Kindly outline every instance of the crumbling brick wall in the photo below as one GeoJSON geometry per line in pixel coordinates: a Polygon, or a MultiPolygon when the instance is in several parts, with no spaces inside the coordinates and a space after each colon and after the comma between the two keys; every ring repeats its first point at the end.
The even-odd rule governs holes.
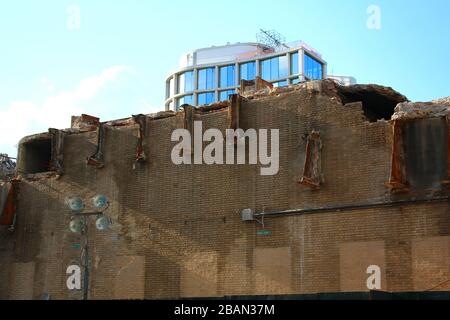
{"type": "MultiPolygon", "coordinates": [[[[385,184],[389,179],[391,165],[392,137],[391,125],[388,121],[368,122],[359,103],[343,105],[335,99],[306,90],[295,91],[241,102],[240,127],[244,129],[253,128],[280,129],[280,170],[277,176],[260,176],[258,165],[173,165],[169,156],[175,143],[170,141],[172,130],[183,127],[183,114],[150,122],[146,130],[146,164],[133,170],[138,129],[134,126],[106,129],[104,168],[98,169],[86,165],[86,158],[95,153],[97,137],[95,131],[66,136],[64,147],[64,174],[58,179],[53,178],[22,182],[15,232],[8,241],[15,241],[15,247],[0,250],[0,261],[10,261],[0,264],[0,275],[8,274],[8,286],[0,286],[0,298],[15,298],[17,292],[25,292],[37,299],[47,292],[54,299],[80,299],[83,292],[70,292],[66,287],[66,267],[71,264],[80,264],[80,236],[69,232],[70,215],[64,201],[69,194],[88,198],[98,193],[106,194],[111,201],[108,214],[113,220],[113,228],[104,232],[96,231],[91,221],[89,236],[91,264],[90,271],[90,298],[176,298],[180,297],[279,294],[354,291],[366,291],[366,268],[373,263],[382,268],[382,289],[390,291],[426,290],[445,282],[449,276],[449,262],[444,253],[450,250],[450,221],[448,203],[407,204],[380,208],[358,209],[264,218],[264,230],[257,222],[242,222],[238,213],[245,208],[267,212],[291,209],[315,208],[384,201],[408,199],[408,194],[391,194],[385,184]],[[320,131],[322,144],[321,159],[324,182],[317,191],[298,183],[303,173],[307,136],[313,130],[320,131]]],[[[227,114],[226,109],[200,115],[204,130],[214,127],[223,130],[227,129],[227,114]]]]}

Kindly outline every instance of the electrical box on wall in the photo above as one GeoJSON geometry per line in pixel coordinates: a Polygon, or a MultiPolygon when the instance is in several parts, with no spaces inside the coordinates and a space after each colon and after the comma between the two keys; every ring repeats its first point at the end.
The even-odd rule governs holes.
{"type": "Polygon", "coordinates": [[[252,210],[250,209],[243,209],[240,214],[241,214],[241,220],[244,221],[253,221],[254,219],[254,215],[252,210]]]}

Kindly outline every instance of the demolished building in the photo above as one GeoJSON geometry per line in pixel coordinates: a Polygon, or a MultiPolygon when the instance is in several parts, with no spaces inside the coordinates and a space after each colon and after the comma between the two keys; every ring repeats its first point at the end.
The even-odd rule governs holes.
{"type": "Polygon", "coordinates": [[[106,122],[87,115],[72,118],[71,128],[26,137],[20,141],[15,196],[10,199],[9,218],[14,213],[14,231],[0,230],[0,299],[38,299],[44,297],[55,299],[140,299],[307,294],[316,293],[344,293],[369,291],[367,280],[369,267],[378,266],[381,278],[378,290],[394,292],[450,291],[450,217],[449,213],[450,155],[449,123],[450,107],[444,100],[430,103],[412,103],[404,96],[390,88],[376,85],[341,86],[331,80],[314,81],[277,88],[259,78],[254,81],[242,81],[240,94],[232,95],[230,100],[195,108],[185,105],[179,112],[169,111],[106,122]],[[171,161],[171,133],[178,128],[192,130],[194,121],[202,121],[204,129],[273,128],[280,130],[280,170],[276,176],[259,176],[259,165],[196,165],[176,166],[171,161]],[[83,234],[72,233],[69,228],[72,217],[67,206],[67,197],[91,198],[97,194],[106,195],[110,201],[107,211],[112,223],[109,229],[101,232],[91,227],[83,234]],[[83,290],[69,290],[67,286],[67,268],[72,265],[83,266],[83,290]]]}

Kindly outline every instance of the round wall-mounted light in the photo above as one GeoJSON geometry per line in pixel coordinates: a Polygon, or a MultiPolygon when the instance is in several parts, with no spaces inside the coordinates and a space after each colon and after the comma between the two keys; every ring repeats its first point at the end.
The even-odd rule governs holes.
{"type": "Polygon", "coordinates": [[[77,218],[72,220],[71,219],[69,227],[71,232],[76,233],[82,233],[84,230],[84,223],[81,219],[77,218]]]}
{"type": "Polygon", "coordinates": [[[107,230],[111,224],[111,220],[108,216],[104,215],[100,215],[97,219],[95,225],[96,223],[96,228],[101,231],[107,230]]]}
{"type": "Polygon", "coordinates": [[[81,212],[85,207],[84,203],[82,199],[78,197],[71,197],[66,200],[67,204],[72,211],[75,212],[81,212]]]}
{"type": "Polygon", "coordinates": [[[92,199],[93,206],[98,209],[102,209],[108,206],[108,200],[106,196],[100,194],[95,196],[92,199]]]}

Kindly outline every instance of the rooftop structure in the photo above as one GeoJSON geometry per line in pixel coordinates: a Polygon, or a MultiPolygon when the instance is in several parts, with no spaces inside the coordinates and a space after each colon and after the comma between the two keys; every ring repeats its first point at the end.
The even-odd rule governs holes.
{"type": "Polygon", "coordinates": [[[241,80],[254,80],[257,76],[271,83],[276,87],[294,84],[307,80],[319,80],[327,77],[326,63],[322,58],[320,53],[302,41],[297,41],[277,46],[269,46],[264,43],[238,43],[199,49],[188,53],[182,57],[179,69],[168,76],[166,80],[166,99],[165,104],[166,110],[178,110],[181,105],[188,104],[195,106],[228,100],[230,95],[237,92],[241,80]]]}

